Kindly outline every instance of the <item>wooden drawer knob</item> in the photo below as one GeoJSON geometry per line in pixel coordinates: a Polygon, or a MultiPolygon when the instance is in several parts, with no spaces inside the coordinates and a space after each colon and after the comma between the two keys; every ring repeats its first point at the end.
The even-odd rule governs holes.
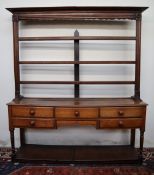
{"type": "Polygon", "coordinates": [[[122,116],[123,114],[124,116],[124,111],[119,111],[118,114],[122,116]]]}
{"type": "Polygon", "coordinates": [[[30,125],[33,126],[35,125],[35,121],[30,121],[30,125]]]}
{"type": "Polygon", "coordinates": [[[79,111],[75,111],[75,113],[74,113],[77,118],[79,115],[79,111]]]}
{"type": "Polygon", "coordinates": [[[119,126],[122,127],[123,125],[123,121],[119,121],[119,126]]]}
{"type": "Polygon", "coordinates": [[[30,109],[29,114],[31,115],[35,115],[35,110],[34,109],[30,109]]]}

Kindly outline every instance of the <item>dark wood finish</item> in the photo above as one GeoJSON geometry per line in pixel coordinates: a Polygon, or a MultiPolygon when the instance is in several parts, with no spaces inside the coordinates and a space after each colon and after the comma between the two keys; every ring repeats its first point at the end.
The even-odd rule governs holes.
{"type": "Polygon", "coordinates": [[[126,117],[144,117],[145,115],[145,108],[129,107],[104,107],[105,108],[101,108],[100,111],[100,117],[106,117],[104,118],[113,117],[123,117],[121,118],[126,117]]]}
{"type": "Polygon", "coordinates": [[[10,12],[18,14],[18,18],[21,20],[29,20],[33,21],[41,20],[45,20],[50,21],[48,20],[55,21],[79,21],[77,20],[84,21],[90,21],[94,20],[100,21],[98,20],[115,19],[125,19],[136,20],[136,19],[140,13],[141,13],[149,7],[99,7],[93,6],[95,7],[42,7],[14,8],[7,8],[10,12]]]}
{"type": "Polygon", "coordinates": [[[132,149],[128,146],[104,146],[103,149],[101,147],[97,146],[92,149],[90,148],[92,147],[87,148],[83,147],[78,147],[78,148],[75,155],[77,160],[79,161],[80,160],[97,160],[102,161],[100,160],[105,160],[105,162],[112,161],[123,160],[124,158],[124,157],[128,160],[132,160],[132,158],[133,156],[133,159],[137,159],[137,154],[136,150],[132,149]],[[123,157],[120,156],[123,154],[123,157]],[[115,150],[116,148],[116,152],[115,150]]]}
{"type": "Polygon", "coordinates": [[[56,108],[55,111],[55,117],[58,118],[87,118],[85,119],[92,118],[97,118],[98,116],[98,109],[96,108],[56,108]]]}
{"type": "Polygon", "coordinates": [[[136,130],[135,129],[131,129],[131,135],[130,140],[130,144],[133,148],[135,145],[135,132],[136,130]]]}
{"type": "Polygon", "coordinates": [[[12,126],[12,121],[10,117],[11,115],[11,106],[8,106],[8,110],[9,120],[9,130],[10,134],[11,148],[12,152],[11,156],[12,162],[14,160],[15,156],[15,143],[14,132],[15,128],[13,127],[12,126]]]}
{"type": "Polygon", "coordinates": [[[133,61],[19,61],[19,64],[134,64],[137,62],[133,61]]]}
{"type": "Polygon", "coordinates": [[[14,68],[15,84],[15,97],[18,98],[20,97],[20,77],[19,66],[18,61],[19,63],[19,44],[18,42],[19,32],[18,17],[15,15],[13,15],[13,39],[14,55],[14,68]]]}
{"type": "Polygon", "coordinates": [[[20,148],[17,152],[16,155],[16,159],[21,162],[34,161],[32,162],[43,161],[54,163],[91,163],[104,163],[126,163],[139,163],[138,152],[137,150],[129,146],[88,146],[90,147],[84,146],[61,146],[57,145],[55,146],[35,145],[24,145],[26,146],[20,148]],[[40,152],[39,156],[38,157],[38,152],[40,152]]]}
{"type": "Polygon", "coordinates": [[[143,147],[146,116],[146,108],[147,104],[140,99],[140,84],[141,30],[141,13],[148,8],[146,7],[39,7],[33,8],[8,8],[8,10],[13,13],[13,30],[14,52],[15,95],[15,99],[8,104],[9,114],[9,125],[12,153],[12,160],[19,161],[42,161],[63,162],[68,163],[72,162],[79,163],[83,162],[116,163],[137,163],[142,162],[143,147]],[[26,144],[25,133],[26,128],[31,128],[36,129],[40,128],[49,129],[57,129],[64,126],[92,126],[98,129],[131,129],[130,146],[56,146],[30,145],[26,144]],[[25,20],[33,22],[45,21],[56,22],[61,22],[65,23],[72,22],[76,24],[81,23],[81,24],[90,23],[94,24],[101,23],[105,20],[110,20],[116,22],[127,19],[136,21],[136,36],[80,36],[78,31],[76,30],[73,36],[55,36],[19,37],[19,21],[25,20]],[[135,56],[135,61],[107,61],[80,61],[79,56],[79,44],[80,40],[132,40],[136,43],[135,56]],[[28,41],[46,41],[50,40],[74,40],[74,61],[43,61],[23,61],[19,60],[19,42],[28,41]],[[135,81],[80,81],[80,64],[114,64],[134,64],[135,68],[135,81]],[[21,81],[20,76],[20,64],[74,64],[74,81],[21,81]],[[74,84],[74,98],[26,98],[21,96],[20,89],[20,84],[74,84]],[[130,84],[134,86],[134,93],[132,97],[126,98],[80,98],[80,84],[94,85],[97,84],[99,85],[130,84]],[[20,136],[21,146],[17,152],[15,152],[14,128],[20,128],[20,136]],[[135,147],[135,130],[140,128],[140,148],[139,155],[135,147]]]}
{"type": "Polygon", "coordinates": [[[57,120],[57,127],[72,126],[95,126],[93,127],[97,128],[97,124],[98,125],[96,120],[57,120]]]}
{"type": "Polygon", "coordinates": [[[13,118],[12,121],[12,126],[16,128],[54,128],[55,126],[55,121],[52,119],[47,119],[31,118],[13,118]]]}
{"type": "Polygon", "coordinates": [[[31,107],[23,106],[25,107],[17,106],[13,108],[12,109],[12,117],[17,117],[15,118],[22,117],[39,117],[48,118],[52,118],[53,116],[53,109],[52,107],[48,108],[50,107],[31,107]]]}
{"type": "MultiPolygon", "coordinates": [[[[11,110],[11,106],[25,106],[32,107],[30,106],[37,107],[76,107],[74,108],[81,107],[118,107],[144,107],[144,109],[147,105],[146,103],[141,100],[137,100],[133,98],[26,98],[24,97],[20,99],[15,99],[9,103],[8,104],[11,110]]],[[[143,112],[142,108],[141,109],[143,112]]],[[[10,114],[11,116],[11,113],[10,114]]]]}
{"type": "MultiPolygon", "coordinates": [[[[21,13],[21,14],[25,13],[34,12],[32,13],[39,12],[45,14],[45,13],[54,12],[59,12],[60,15],[60,12],[69,11],[71,12],[76,10],[79,14],[83,11],[93,11],[93,13],[96,13],[98,11],[105,12],[103,11],[110,13],[121,12],[125,12],[123,13],[130,12],[140,12],[140,13],[147,9],[149,7],[142,7],[126,6],[128,7],[122,6],[124,7],[118,6],[86,6],[76,6],[72,7],[68,6],[70,7],[25,7],[9,8],[5,8],[8,10],[12,13],[21,13]]],[[[90,15],[94,15],[92,14],[87,14],[87,16],[90,15]]]]}
{"type": "Polygon", "coordinates": [[[127,118],[123,119],[119,118],[121,119],[104,119],[100,121],[100,128],[112,128],[116,129],[123,128],[142,128],[143,124],[144,124],[144,120],[142,119],[137,118],[129,119],[127,118]]]}
{"type": "Polygon", "coordinates": [[[78,84],[76,85],[81,84],[135,84],[135,81],[20,81],[20,84],[78,84]]]}
{"type": "Polygon", "coordinates": [[[20,142],[21,146],[25,145],[25,129],[24,128],[20,128],[20,142]]]}
{"type": "Polygon", "coordinates": [[[140,156],[141,160],[143,156],[143,148],[144,138],[144,134],[145,130],[141,128],[140,131],[140,156]]]}
{"type": "Polygon", "coordinates": [[[135,75],[135,83],[136,81],[135,86],[135,98],[138,98],[139,100],[140,96],[140,61],[141,53],[140,55],[141,51],[141,15],[139,16],[138,17],[136,21],[136,60],[135,75]]]}
{"type": "Polygon", "coordinates": [[[75,37],[71,36],[62,36],[60,37],[19,37],[19,41],[41,41],[56,40],[136,40],[136,37],[122,36],[73,36],[75,37]]]}
{"type": "Polygon", "coordinates": [[[10,137],[11,143],[12,153],[11,157],[13,161],[15,157],[15,143],[14,138],[15,140],[14,135],[14,128],[9,129],[10,131],[10,137]]]}
{"type": "MultiPolygon", "coordinates": [[[[79,61],[79,40],[74,40],[74,61],[79,61]]],[[[79,64],[74,64],[74,81],[77,81],[77,83],[80,79],[80,74],[79,71],[80,73],[79,68],[80,70],[79,64]]],[[[80,89],[79,84],[75,84],[74,87],[74,96],[75,98],[79,98],[80,94],[80,89]]],[[[79,32],[76,30],[74,34],[74,37],[79,37],[79,32]]]]}

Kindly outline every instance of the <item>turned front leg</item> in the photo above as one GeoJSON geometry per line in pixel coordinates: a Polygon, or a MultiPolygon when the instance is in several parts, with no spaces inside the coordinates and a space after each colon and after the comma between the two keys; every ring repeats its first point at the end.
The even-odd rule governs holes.
{"type": "Polygon", "coordinates": [[[11,142],[12,156],[12,161],[14,159],[15,153],[15,147],[14,134],[14,128],[11,128],[10,131],[10,138],[11,142]]]}
{"type": "Polygon", "coordinates": [[[144,136],[144,130],[142,129],[140,129],[140,156],[142,161],[143,157],[143,150],[144,136]]]}

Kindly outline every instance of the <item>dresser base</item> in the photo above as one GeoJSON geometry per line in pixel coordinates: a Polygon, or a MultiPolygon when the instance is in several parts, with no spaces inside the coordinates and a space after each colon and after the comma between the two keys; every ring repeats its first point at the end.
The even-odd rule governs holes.
{"type": "Polygon", "coordinates": [[[117,163],[124,164],[138,164],[142,163],[141,159],[140,158],[139,153],[136,148],[134,148],[130,146],[60,146],[54,145],[56,146],[38,145],[26,144],[18,149],[13,159],[13,161],[18,162],[39,162],[44,163],[42,162],[49,163],[54,163],[58,164],[61,163],[68,164],[72,163],[79,164],[109,164],[119,164],[117,163]]]}

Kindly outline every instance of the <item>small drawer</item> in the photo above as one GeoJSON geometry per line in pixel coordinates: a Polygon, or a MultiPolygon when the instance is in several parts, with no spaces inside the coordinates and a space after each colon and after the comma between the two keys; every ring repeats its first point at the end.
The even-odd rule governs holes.
{"type": "Polygon", "coordinates": [[[97,121],[77,121],[73,120],[75,121],[71,120],[67,121],[69,120],[65,121],[57,121],[57,127],[66,126],[95,126],[96,128],[97,124],[97,121]]]}
{"type": "Polygon", "coordinates": [[[39,117],[44,117],[48,118],[53,117],[53,108],[51,107],[29,107],[23,106],[25,107],[21,106],[22,107],[18,106],[13,106],[12,109],[12,116],[15,117],[36,117],[34,116],[39,117]]]}
{"type": "Polygon", "coordinates": [[[13,119],[12,120],[12,124],[14,127],[25,128],[54,128],[55,126],[55,120],[49,119],[38,119],[34,118],[36,119],[24,118],[15,118],[13,119]]]}
{"type": "Polygon", "coordinates": [[[139,128],[144,126],[144,119],[134,118],[130,119],[104,119],[100,121],[100,128],[139,128]]]}
{"type": "Polygon", "coordinates": [[[98,116],[98,109],[96,108],[56,108],[55,111],[55,117],[58,118],[97,118],[98,116]]]}
{"type": "Polygon", "coordinates": [[[100,117],[144,117],[145,115],[145,108],[143,107],[104,107],[100,109],[100,117]]]}

